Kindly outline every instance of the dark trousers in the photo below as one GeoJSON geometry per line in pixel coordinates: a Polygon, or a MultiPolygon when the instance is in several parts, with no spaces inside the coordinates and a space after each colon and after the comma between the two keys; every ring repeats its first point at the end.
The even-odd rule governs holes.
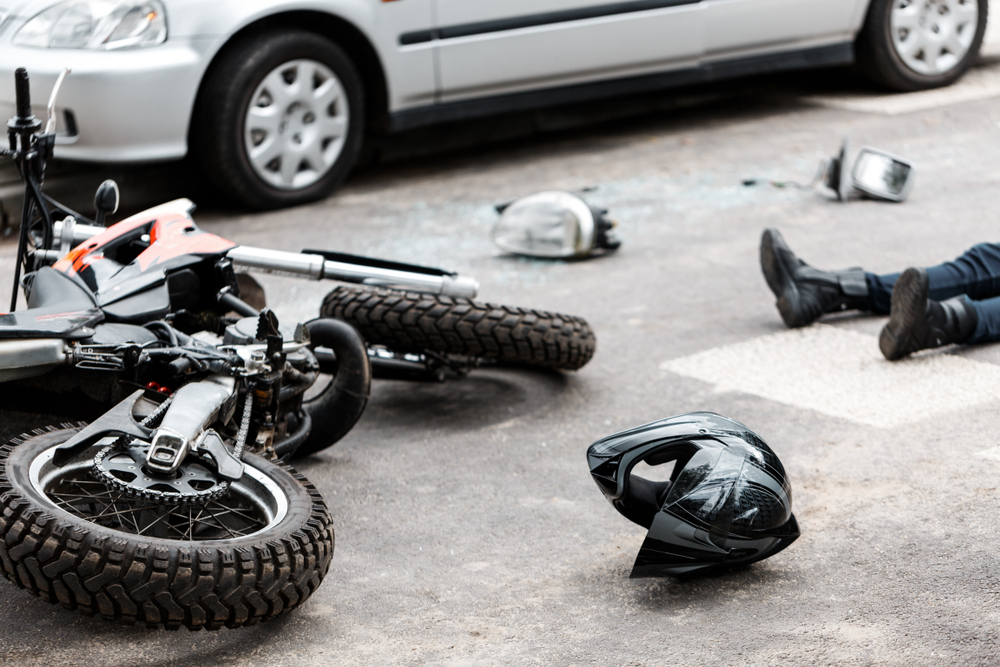
{"type": "MultiPolygon", "coordinates": [[[[976,329],[966,343],[978,343],[1000,341],[1000,244],[978,244],[953,261],[926,269],[929,280],[929,298],[939,301],[963,295],[977,312],[978,320],[976,329]]],[[[869,290],[869,310],[880,313],[889,313],[892,289],[900,274],[896,273],[880,276],[866,272],[866,277],[869,290]]]]}

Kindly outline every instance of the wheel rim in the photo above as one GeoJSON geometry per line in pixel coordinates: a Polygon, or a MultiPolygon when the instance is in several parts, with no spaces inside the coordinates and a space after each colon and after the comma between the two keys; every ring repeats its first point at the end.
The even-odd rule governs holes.
{"type": "Polygon", "coordinates": [[[957,67],[968,53],[977,32],[979,15],[977,0],[895,0],[892,6],[890,25],[893,47],[904,64],[912,70],[922,75],[939,75],[947,73],[957,67]]]}
{"type": "Polygon", "coordinates": [[[63,467],[56,467],[52,462],[58,443],[34,458],[29,469],[29,480],[34,489],[56,508],[104,528],[123,533],[160,539],[201,542],[252,537],[281,522],[288,513],[288,500],[278,485],[260,471],[246,464],[243,479],[231,484],[228,493],[217,500],[195,505],[160,504],[140,498],[129,497],[97,480],[90,474],[94,453],[114,440],[105,439],[63,467]]]}
{"type": "Polygon", "coordinates": [[[315,60],[299,59],[281,64],[265,76],[252,95],[245,115],[244,130],[244,147],[251,166],[256,175],[269,185],[282,190],[299,190],[314,184],[326,175],[342,153],[350,122],[346,93],[339,79],[329,67],[315,60]]]}

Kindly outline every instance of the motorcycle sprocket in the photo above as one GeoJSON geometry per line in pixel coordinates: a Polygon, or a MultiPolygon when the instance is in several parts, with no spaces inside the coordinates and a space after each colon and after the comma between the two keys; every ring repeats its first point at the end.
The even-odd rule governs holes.
{"type": "Polygon", "coordinates": [[[103,448],[95,455],[92,470],[98,480],[130,497],[140,498],[163,504],[203,504],[219,498],[229,490],[230,482],[219,478],[207,461],[196,456],[188,456],[175,473],[173,479],[148,473],[143,468],[150,445],[140,441],[134,441],[124,447],[113,444],[103,448]]]}

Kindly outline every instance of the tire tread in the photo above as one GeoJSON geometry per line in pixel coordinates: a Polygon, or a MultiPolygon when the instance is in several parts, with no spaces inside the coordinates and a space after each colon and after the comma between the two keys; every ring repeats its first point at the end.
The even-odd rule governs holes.
{"type": "Polygon", "coordinates": [[[400,353],[438,352],[493,359],[504,363],[535,366],[563,370],[578,370],[592,358],[596,347],[596,339],[588,323],[581,317],[495,304],[480,303],[465,299],[380,288],[374,289],[339,286],[325,297],[320,312],[322,316],[340,319],[356,327],[368,343],[381,345],[400,353]]]}
{"type": "Polygon", "coordinates": [[[79,428],[80,424],[64,424],[22,434],[0,448],[0,572],[14,584],[51,603],[124,624],[143,623],[152,627],[207,629],[233,628],[269,620],[300,605],[316,590],[329,567],[334,547],[333,521],[320,494],[306,478],[284,463],[272,461],[297,479],[312,501],[308,520],[277,538],[248,545],[199,547],[197,542],[168,541],[156,545],[134,541],[91,524],[81,528],[76,522],[56,518],[20,495],[7,470],[11,453],[34,437],[69,428],[79,428]]]}

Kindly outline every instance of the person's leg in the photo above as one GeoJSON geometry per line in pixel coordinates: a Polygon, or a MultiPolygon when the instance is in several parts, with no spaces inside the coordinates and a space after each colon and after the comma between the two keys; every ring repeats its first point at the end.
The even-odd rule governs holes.
{"type": "Polygon", "coordinates": [[[1000,338],[1000,299],[996,299],[996,314],[988,307],[984,309],[976,304],[989,304],[989,302],[973,302],[963,295],[941,301],[929,298],[930,286],[929,271],[918,268],[910,268],[903,272],[895,282],[891,297],[890,318],[880,333],[879,346],[884,356],[892,362],[919,350],[955,343],[970,342],[985,342],[992,334],[1000,338]]]}
{"type": "Polygon", "coordinates": [[[965,342],[967,344],[974,344],[1000,341],[1000,295],[989,299],[969,302],[976,313],[977,323],[973,332],[965,342]]]}
{"type": "Polygon", "coordinates": [[[849,309],[866,309],[870,307],[865,273],[859,268],[836,271],[823,271],[810,266],[800,259],[792,252],[776,229],[766,229],[762,235],[760,251],[761,267],[768,285],[777,298],[776,305],[786,325],[790,327],[800,327],[810,324],[826,313],[849,309]]]}
{"type": "MultiPolygon", "coordinates": [[[[929,281],[929,299],[940,301],[963,295],[968,296],[973,302],[1000,296],[1000,244],[983,244],[974,246],[953,261],[926,269],[929,281]]],[[[870,302],[870,310],[880,313],[889,313],[893,288],[901,274],[896,273],[879,276],[871,273],[865,273],[870,302]]]]}

